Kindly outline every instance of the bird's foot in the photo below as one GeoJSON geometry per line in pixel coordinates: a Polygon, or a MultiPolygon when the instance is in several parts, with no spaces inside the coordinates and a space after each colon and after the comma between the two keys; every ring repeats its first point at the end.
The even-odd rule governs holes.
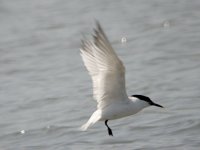
{"type": "Polygon", "coordinates": [[[109,128],[108,127],[108,132],[109,136],[113,136],[112,130],[109,128]]]}

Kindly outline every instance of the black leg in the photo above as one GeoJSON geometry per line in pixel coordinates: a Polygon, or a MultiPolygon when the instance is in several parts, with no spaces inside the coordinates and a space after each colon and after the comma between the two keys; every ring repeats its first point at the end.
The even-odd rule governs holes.
{"type": "Polygon", "coordinates": [[[108,119],[107,121],[106,119],[105,124],[107,127],[109,136],[113,136],[112,130],[109,128],[108,123],[107,125],[108,119]]]}

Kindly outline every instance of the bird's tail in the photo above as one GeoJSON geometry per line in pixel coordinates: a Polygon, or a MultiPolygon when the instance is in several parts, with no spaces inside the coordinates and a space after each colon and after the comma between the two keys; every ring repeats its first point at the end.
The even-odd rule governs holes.
{"type": "Polygon", "coordinates": [[[89,127],[93,125],[98,121],[100,120],[101,116],[101,114],[99,110],[98,110],[94,112],[88,121],[88,122],[83,125],[82,125],[80,129],[83,131],[86,131],[89,127]]]}

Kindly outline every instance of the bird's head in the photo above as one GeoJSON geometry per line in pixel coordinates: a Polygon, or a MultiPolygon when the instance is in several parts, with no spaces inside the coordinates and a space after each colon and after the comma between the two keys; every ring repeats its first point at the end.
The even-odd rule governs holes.
{"type": "Polygon", "coordinates": [[[132,95],[132,97],[136,97],[138,99],[142,101],[144,101],[150,105],[151,106],[155,106],[159,107],[164,108],[164,107],[158,104],[153,102],[149,97],[141,95],[132,95]]]}

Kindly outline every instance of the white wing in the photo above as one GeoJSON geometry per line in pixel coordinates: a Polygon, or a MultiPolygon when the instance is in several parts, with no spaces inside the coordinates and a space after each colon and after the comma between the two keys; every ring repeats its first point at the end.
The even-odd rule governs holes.
{"type": "Polygon", "coordinates": [[[98,103],[98,108],[102,108],[114,102],[127,100],[127,96],[125,88],[125,68],[123,64],[116,54],[108,40],[99,23],[97,21],[97,29],[93,30],[95,31],[95,35],[93,36],[94,40],[93,41],[85,40],[82,41],[81,54],[83,60],[85,65],[91,76],[93,83],[93,94],[98,103]]]}

